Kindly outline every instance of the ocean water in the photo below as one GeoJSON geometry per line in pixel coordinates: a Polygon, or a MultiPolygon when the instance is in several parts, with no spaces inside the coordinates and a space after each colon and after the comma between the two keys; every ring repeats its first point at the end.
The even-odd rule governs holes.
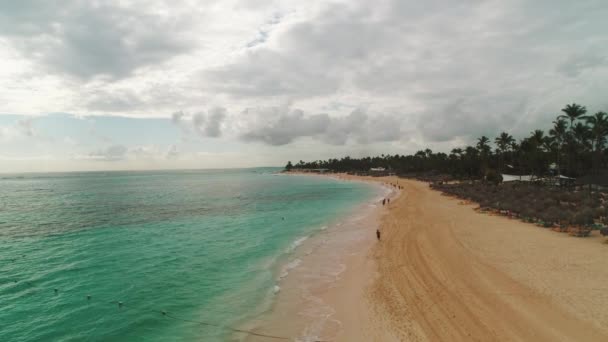
{"type": "Polygon", "coordinates": [[[282,276],[279,265],[302,241],[375,194],[372,186],[317,177],[276,175],[273,169],[244,169],[239,170],[136,172],[100,172],[53,174],[0,175],[0,341],[225,341],[236,335],[228,329],[255,317],[267,309],[272,300],[277,280],[282,276]]]}

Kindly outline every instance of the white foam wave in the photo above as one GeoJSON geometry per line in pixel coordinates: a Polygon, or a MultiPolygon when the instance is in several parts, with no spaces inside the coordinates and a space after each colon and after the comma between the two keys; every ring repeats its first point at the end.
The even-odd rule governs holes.
{"type": "Polygon", "coordinates": [[[288,253],[292,252],[305,241],[309,238],[309,236],[305,236],[297,239],[293,242],[292,243],[287,250],[287,254],[288,253]]]}
{"type": "Polygon", "coordinates": [[[294,269],[300,265],[302,261],[301,259],[297,258],[288,263],[284,266],[282,271],[279,277],[279,279],[283,279],[290,273],[288,272],[294,269]]]}

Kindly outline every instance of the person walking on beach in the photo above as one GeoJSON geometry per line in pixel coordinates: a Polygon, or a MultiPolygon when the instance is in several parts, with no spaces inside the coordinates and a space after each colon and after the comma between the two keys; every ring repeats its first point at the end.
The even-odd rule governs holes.
{"type": "Polygon", "coordinates": [[[383,199],[382,201],[383,207],[385,205],[386,199],[383,199]]]}
{"type": "Polygon", "coordinates": [[[378,228],[376,231],[376,235],[379,242],[380,241],[381,235],[381,234],[380,232],[378,228]]]}

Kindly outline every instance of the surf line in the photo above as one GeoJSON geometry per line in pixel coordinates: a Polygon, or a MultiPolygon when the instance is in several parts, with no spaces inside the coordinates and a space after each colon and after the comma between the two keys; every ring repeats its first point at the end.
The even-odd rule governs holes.
{"type": "MultiPolygon", "coordinates": [[[[216,327],[237,333],[241,333],[264,338],[279,340],[292,340],[292,338],[282,336],[260,333],[254,331],[236,328],[224,325],[202,321],[187,319],[175,316],[164,310],[155,310],[138,308],[127,304],[125,302],[113,300],[107,302],[111,304],[117,305],[118,309],[120,310],[124,308],[155,313],[159,313],[163,316],[175,320],[203,325],[216,327]]],[[[53,290],[54,295],[57,296],[64,293],[55,288],[53,290]]],[[[86,301],[90,303],[94,296],[88,295],[86,297],[86,301]]],[[[332,342],[329,340],[314,340],[314,342],[332,342]]],[[[29,282],[23,282],[28,285],[33,286],[33,284],[29,282]]],[[[17,279],[13,282],[17,283],[17,279]]]]}

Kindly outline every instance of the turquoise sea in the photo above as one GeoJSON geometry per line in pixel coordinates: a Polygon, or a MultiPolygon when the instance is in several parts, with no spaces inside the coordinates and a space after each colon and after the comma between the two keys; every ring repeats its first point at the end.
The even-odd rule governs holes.
{"type": "Polygon", "coordinates": [[[265,311],[271,302],[279,265],[300,241],[375,195],[371,185],[315,177],[276,175],[277,169],[243,169],[234,170],[107,172],[0,175],[0,341],[224,341],[236,335],[225,327],[238,326],[265,311]]]}

